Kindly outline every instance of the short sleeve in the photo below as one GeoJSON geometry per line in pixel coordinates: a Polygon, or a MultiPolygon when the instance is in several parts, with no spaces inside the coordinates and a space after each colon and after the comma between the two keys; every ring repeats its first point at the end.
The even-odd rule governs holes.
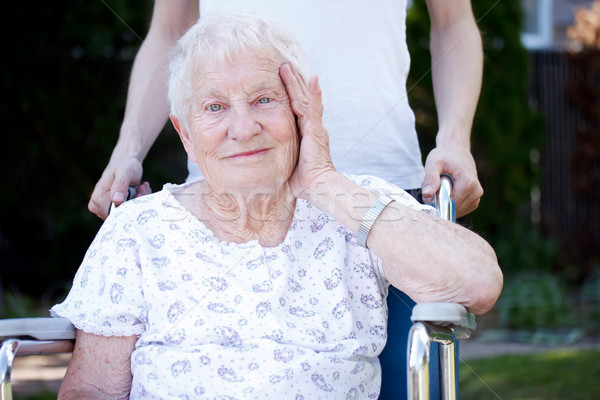
{"type": "Polygon", "coordinates": [[[69,319],[75,327],[89,333],[107,336],[122,336],[139,335],[145,330],[147,318],[147,308],[144,300],[139,250],[139,239],[131,224],[127,223],[126,212],[118,210],[107,219],[90,246],[75,276],[71,290],[63,303],[54,306],[50,311],[53,317],[63,317],[69,319]]]}

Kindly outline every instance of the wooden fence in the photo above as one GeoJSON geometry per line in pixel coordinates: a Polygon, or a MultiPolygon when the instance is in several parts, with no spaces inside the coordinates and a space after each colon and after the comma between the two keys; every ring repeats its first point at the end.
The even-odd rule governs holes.
{"type": "Polygon", "coordinates": [[[599,270],[600,264],[600,50],[574,56],[564,52],[550,51],[536,51],[531,53],[530,99],[532,104],[545,118],[546,141],[540,155],[540,165],[542,177],[540,203],[541,222],[544,230],[557,240],[559,247],[559,260],[568,267],[576,267],[581,279],[594,269],[599,270]]]}

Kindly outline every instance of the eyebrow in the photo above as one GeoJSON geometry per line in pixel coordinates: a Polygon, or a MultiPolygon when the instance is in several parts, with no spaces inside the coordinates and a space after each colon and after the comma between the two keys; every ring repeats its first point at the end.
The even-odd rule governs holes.
{"type": "MultiPolygon", "coordinates": [[[[284,84],[280,79],[274,86],[272,81],[268,80],[264,80],[246,88],[246,93],[253,93],[262,91],[267,90],[271,90],[277,92],[277,94],[286,93],[284,84]]],[[[196,96],[204,97],[219,98],[224,97],[221,92],[213,89],[204,90],[200,87],[196,92],[196,96]]]]}

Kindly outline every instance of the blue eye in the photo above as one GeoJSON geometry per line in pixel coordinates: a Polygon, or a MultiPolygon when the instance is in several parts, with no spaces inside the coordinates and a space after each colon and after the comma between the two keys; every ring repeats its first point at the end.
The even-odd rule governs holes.
{"type": "Polygon", "coordinates": [[[263,97],[258,100],[259,103],[265,104],[270,103],[271,99],[269,98],[263,97]]]}
{"type": "Polygon", "coordinates": [[[209,111],[216,112],[220,111],[222,108],[222,106],[218,104],[212,104],[207,107],[207,108],[209,111]]]}

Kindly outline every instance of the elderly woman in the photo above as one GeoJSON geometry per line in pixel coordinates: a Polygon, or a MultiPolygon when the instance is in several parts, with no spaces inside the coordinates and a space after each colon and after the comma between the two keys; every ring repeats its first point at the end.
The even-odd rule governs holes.
{"type": "Polygon", "coordinates": [[[112,398],[184,398],[236,399],[249,398],[294,399],[377,398],[381,374],[378,357],[386,342],[386,296],[389,283],[401,289],[418,302],[433,301],[459,302],[478,314],[490,309],[500,293],[502,278],[493,250],[484,240],[464,228],[438,219],[430,207],[420,205],[403,191],[372,176],[348,177],[336,171],[331,161],[318,81],[315,77],[306,82],[302,49],[282,28],[251,17],[231,16],[204,18],[183,36],[172,58],[169,94],[172,110],[171,119],[191,160],[198,164],[206,178],[181,185],[166,185],[162,191],[124,204],[107,219],[87,253],[65,302],[52,308],[53,314],[69,318],[78,329],[75,351],[60,392],[62,398],[93,396],[112,398]]]}

